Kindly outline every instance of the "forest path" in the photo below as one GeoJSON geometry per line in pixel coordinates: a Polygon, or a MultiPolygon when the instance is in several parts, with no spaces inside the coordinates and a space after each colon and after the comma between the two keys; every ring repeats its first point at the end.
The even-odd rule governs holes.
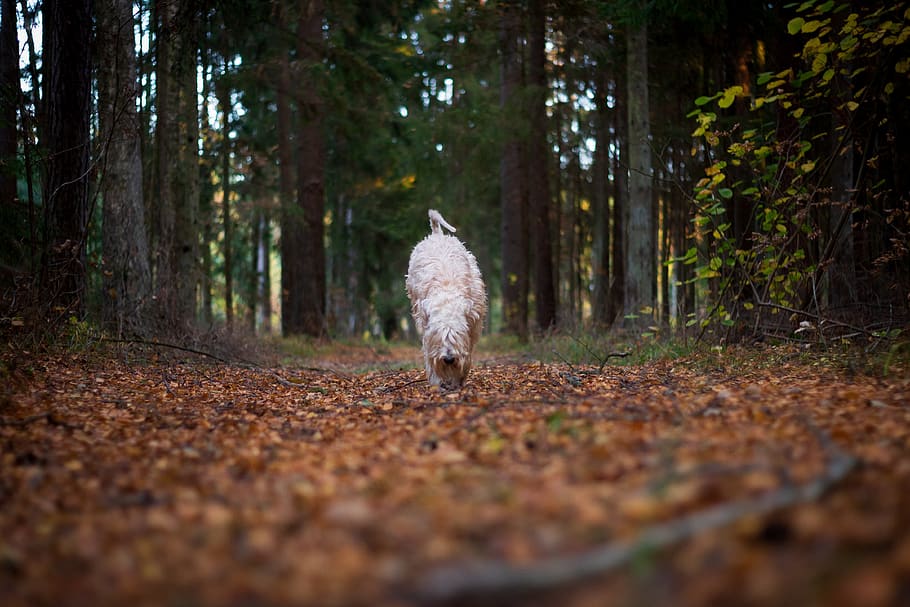
{"type": "Polygon", "coordinates": [[[463,391],[445,393],[428,388],[409,348],[369,354],[338,351],[291,368],[257,369],[211,363],[194,357],[149,360],[61,356],[11,372],[0,403],[0,605],[411,605],[432,602],[553,605],[624,604],[899,605],[910,599],[910,380],[905,369],[883,378],[841,372],[781,348],[741,357],[697,357],[632,366],[588,367],[482,358],[463,391]]]}

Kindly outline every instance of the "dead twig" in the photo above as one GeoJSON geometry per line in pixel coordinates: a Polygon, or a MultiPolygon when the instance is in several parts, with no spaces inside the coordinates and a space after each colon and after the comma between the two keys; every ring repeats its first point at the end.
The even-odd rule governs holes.
{"type": "Polygon", "coordinates": [[[668,548],[710,530],[726,526],[748,517],[765,515],[797,504],[816,500],[847,476],[857,463],[856,458],[839,450],[826,436],[818,440],[830,457],[821,475],[802,485],[785,486],[757,498],[726,503],[661,524],[649,527],[632,540],[611,542],[577,555],[551,558],[524,566],[516,566],[500,561],[477,562],[465,566],[437,569],[424,578],[417,588],[417,596],[425,602],[456,602],[478,597],[487,597],[503,594],[547,590],[609,572],[627,564],[644,551],[654,551],[668,548]]]}

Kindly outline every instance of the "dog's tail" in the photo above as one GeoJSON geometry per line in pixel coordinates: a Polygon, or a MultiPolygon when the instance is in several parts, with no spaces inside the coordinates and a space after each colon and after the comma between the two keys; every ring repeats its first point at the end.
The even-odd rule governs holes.
{"type": "Polygon", "coordinates": [[[442,227],[443,227],[452,232],[456,232],[456,229],[445,220],[439,212],[431,208],[428,212],[432,234],[442,234],[442,227]]]}

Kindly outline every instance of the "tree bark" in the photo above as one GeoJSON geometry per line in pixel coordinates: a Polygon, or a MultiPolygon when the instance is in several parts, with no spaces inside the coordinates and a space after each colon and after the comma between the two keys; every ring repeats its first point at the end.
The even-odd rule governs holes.
{"type": "Polygon", "coordinates": [[[609,114],[606,102],[608,77],[606,66],[598,66],[597,82],[596,145],[593,167],[593,186],[594,222],[592,248],[593,287],[592,292],[592,323],[598,327],[608,327],[612,320],[609,316],[610,263],[610,255],[612,238],[610,232],[611,227],[608,188],[608,177],[610,170],[608,148],[610,141],[609,114]]]}
{"type": "Polygon", "coordinates": [[[222,81],[216,85],[218,102],[222,115],[221,183],[222,187],[222,225],[224,236],[222,251],[224,260],[225,302],[225,322],[228,332],[233,329],[234,314],[233,279],[233,229],[230,210],[231,186],[230,162],[231,148],[230,136],[231,90],[224,80],[227,75],[227,62],[226,60],[222,74],[222,81]]]}
{"type": "Polygon", "coordinates": [[[91,94],[91,48],[86,42],[92,35],[91,0],[45,0],[43,7],[45,135],[48,158],[44,197],[45,205],[45,249],[42,283],[45,304],[52,310],[64,310],[79,317],[83,316],[86,279],[86,238],[88,218],[91,94]]]}
{"type": "Polygon", "coordinates": [[[157,313],[158,330],[164,333],[174,331],[177,322],[176,287],[177,278],[174,252],[175,244],[175,192],[171,185],[175,179],[175,164],[178,147],[175,116],[177,103],[173,78],[173,59],[176,34],[177,2],[167,2],[156,6],[157,67],[156,72],[156,127],[155,132],[157,197],[152,197],[154,208],[153,274],[157,313]]]}
{"type": "Polygon", "coordinates": [[[551,207],[549,185],[546,102],[548,87],[545,68],[545,39],[546,17],[543,0],[532,0],[530,4],[529,45],[529,85],[531,90],[529,111],[530,125],[530,139],[528,147],[528,184],[531,236],[533,242],[536,321],[538,330],[547,331],[556,324],[556,300],[554,288],[553,255],[551,237],[551,207]]]}
{"type": "Polygon", "coordinates": [[[16,207],[17,187],[16,154],[17,150],[17,130],[16,111],[20,92],[18,62],[18,50],[15,0],[0,0],[0,208],[12,208],[16,207]]]}
{"type": "Polygon", "coordinates": [[[191,330],[195,317],[195,294],[198,275],[198,108],[196,102],[196,75],[197,53],[195,29],[197,5],[190,0],[177,0],[159,6],[158,59],[156,78],[158,90],[156,115],[158,206],[156,217],[157,237],[155,248],[155,284],[160,330],[166,333],[183,333],[191,330]]]}
{"type": "Polygon", "coordinates": [[[625,294],[625,273],[626,261],[625,246],[627,238],[627,210],[629,203],[629,155],[627,97],[628,92],[623,70],[617,70],[615,91],[616,101],[614,116],[614,127],[616,134],[617,157],[613,159],[614,181],[613,225],[611,233],[612,237],[611,258],[613,272],[609,298],[608,317],[612,325],[623,313],[625,294]]]}
{"type": "Polygon", "coordinates": [[[255,323],[257,329],[263,333],[271,334],[271,293],[270,252],[271,248],[270,229],[270,211],[265,208],[258,208],[255,219],[258,226],[256,244],[257,249],[255,274],[256,278],[256,297],[258,318],[255,323]]]}
{"type": "Polygon", "coordinates": [[[629,28],[627,44],[629,167],[630,169],[630,196],[626,214],[626,230],[627,238],[625,242],[626,273],[624,307],[625,314],[638,318],[631,325],[644,326],[651,321],[655,300],[654,288],[656,272],[655,265],[655,234],[652,209],[653,203],[652,187],[648,85],[648,64],[647,25],[643,22],[629,28]]]}
{"type": "Polygon", "coordinates": [[[132,4],[131,0],[96,0],[97,24],[97,46],[100,59],[98,70],[98,100],[102,150],[102,248],[103,264],[102,315],[104,327],[118,337],[128,334],[143,336],[148,332],[147,309],[151,294],[151,275],[148,258],[149,252],[144,219],[142,191],[143,175],[139,120],[136,109],[137,79],[133,30],[132,4]]]}
{"type": "MultiPolygon", "coordinates": [[[[217,159],[215,148],[213,129],[207,111],[201,111],[200,116],[200,136],[202,147],[199,165],[199,212],[200,238],[200,319],[204,327],[211,328],[214,322],[213,297],[213,263],[211,247],[215,237],[214,231],[215,211],[214,200],[215,186],[211,178],[214,172],[217,159]]],[[[203,89],[201,93],[204,103],[208,103],[209,96],[213,89],[213,79],[212,54],[209,48],[201,49],[200,55],[203,89]]]]}
{"type": "Polygon", "coordinates": [[[283,335],[290,335],[296,333],[300,323],[300,277],[302,258],[300,236],[302,231],[300,211],[296,203],[294,183],[294,157],[292,141],[290,94],[290,69],[288,56],[284,54],[281,59],[276,90],[279,172],[279,192],[281,212],[281,238],[280,243],[281,267],[281,327],[283,335]]]}
{"type": "Polygon", "coordinates": [[[831,252],[828,259],[822,259],[823,263],[831,262],[827,269],[828,285],[828,305],[835,308],[841,308],[855,303],[858,299],[854,251],[853,222],[852,216],[855,205],[852,192],[855,185],[853,166],[853,142],[845,125],[838,109],[833,111],[835,126],[832,130],[833,158],[831,165],[831,178],[832,190],[828,216],[827,237],[831,252]]]}
{"type": "Polygon", "coordinates": [[[199,195],[198,166],[199,114],[197,74],[200,7],[196,0],[183,0],[179,19],[180,27],[179,46],[176,79],[179,85],[178,129],[179,152],[175,186],[175,224],[178,320],[179,325],[190,329],[195,325],[196,313],[196,294],[199,282],[199,195]]]}
{"type": "MultiPolygon", "coordinates": [[[[501,225],[503,325],[506,332],[516,335],[521,339],[526,339],[528,334],[527,312],[528,308],[528,243],[527,216],[523,191],[521,145],[518,132],[509,132],[503,147],[500,165],[500,176],[502,220],[501,225]]],[[[500,110],[504,113],[514,113],[518,104],[521,84],[521,57],[519,45],[520,23],[520,6],[516,1],[502,2],[502,10],[500,33],[501,73],[500,96],[500,110]]]]}
{"type": "Polygon", "coordinates": [[[300,0],[300,12],[298,24],[298,56],[307,74],[301,91],[300,122],[298,129],[299,144],[297,197],[303,216],[301,283],[301,290],[290,295],[300,298],[300,323],[292,330],[310,336],[323,336],[326,331],[326,263],[324,243],[325,155],[323,132],[324,103],[320,92],[324,49],[322,25],[324,16],[323,0],[300,0]]]}

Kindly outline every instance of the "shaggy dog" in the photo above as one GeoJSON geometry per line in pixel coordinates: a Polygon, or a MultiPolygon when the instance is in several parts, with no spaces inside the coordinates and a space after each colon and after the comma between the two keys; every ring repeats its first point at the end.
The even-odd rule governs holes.
{"type": "Polygon", "coordinates": [[[422,346],[428,383],[446,389],[454,389],[462,385],[472,365],[472,352],[480,336],[487,309],[485,286],[475,258],[458,238],[443,233],[443,227],[452,232],[456,231],[436,210],[428,210],[431,233],[414,247],[411,255],[406,280],[407,291],[411,302],[411,311],[418,330],[422,335],[422,346]]]}

